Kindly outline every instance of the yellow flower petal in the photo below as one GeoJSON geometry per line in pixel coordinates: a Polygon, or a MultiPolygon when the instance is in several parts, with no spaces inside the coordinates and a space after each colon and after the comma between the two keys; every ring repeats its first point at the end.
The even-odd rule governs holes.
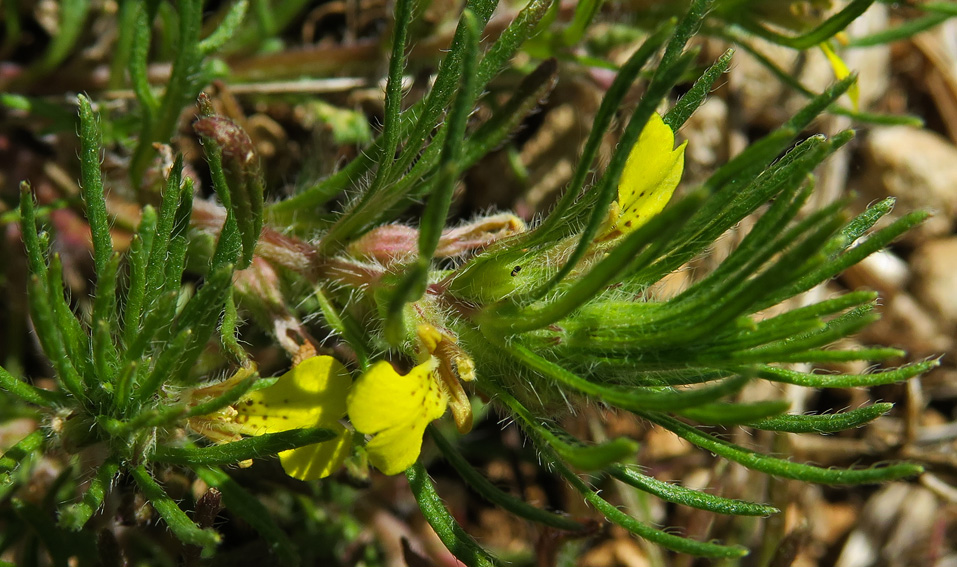
{"type": "Polygon", "coordinates": [[[340,468],[344,460],[351,453],[352,441],[352,433],[340,424],[336,423],[330,427],[338,432],[338,436],[334,439],[321,443],[301,447],[279,453],[280,462],[285,472],[290,476],[300,480],[307,481],[325,478],[340,468]]]}
{"type": "Polygon", "coordinates": [[[371,463],[386,474],[396,474],[405,470],[415,462],[420,452],[425,427],[432,421],[442,416],[448,404],[447,396],[432,375],[437,363],[435,357],[415,367],[406,375],[399,375],[388,362],[380,362],[372,366],[356,383],[348,397],[348,413],[353,426],[362,433],[375,435],[366,447],[371,463]]]}
{"type": "Polygon", "coordinates": [[[351,382],[348,372],[337,360],[328,356],[317,356],[306,360],[279,378],[274,385],[248,394],[237,405],[238,415],[235,421],[241,425],[240,433],[247,435],[257,435],[308,427],[331,427],[346,414],[346,398],[351,382]]]}
{"type": "Polygon", "coordinates": [[[430,360],[415,367],[406,375],[399,375],[389,362],[381,361],[373,365],[356,383],[349,395],[347,404],[350,421],[358,431],[368,434],[374,434],[397,425],[428,418],[427,422],[438,418],[444,413],[447,402],[446,397],[439,388],[432,376],[437,360],[431,357],[430,360]]]}
{"type": "Polygon", "coordinates": [[[618,204],[620,209],[614,229],[622,233],[627,233],[635,230],[660,212],[669,201],[680,180],[683,171],[685,142],[674,150],[674,133],[658,114],[653,114],[644,128],[637,142],[629,154],[618,188],[618,204]]]}
{"type": "Polygon", "coordinates": [[[365,446],[371,464],[388,476],[401,473],[414,464],[420,454],[423,440],[424,431],[429,422],[428,420],[418,420],[404,427],[394,427],[379,433],[365,446]]]}
{"type": "MultiPolygon", "coordinates": [[[[823,42],[818,45],[826,57],[837,79],[842,80],[849,76],[851,72],[847,65],[828,42],[823,42]]],[[[859,86],[856,82],[848,89],[847,93],[852,102],[854,111],[859,111],[860,91],[859,86]]]]}

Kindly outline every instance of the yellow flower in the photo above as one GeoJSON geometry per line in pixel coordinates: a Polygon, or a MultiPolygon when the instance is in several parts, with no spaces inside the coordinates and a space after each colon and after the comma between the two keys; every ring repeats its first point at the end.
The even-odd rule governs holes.
{"type": "Polygon", "coordinates": [[[350,421],[357,431],[374,437],[365,445],[371,464],[386,474],[398,474],[411,466],[420,454],[425,428],[431,422],[441,417],[450,405],[459,430],[464,433],[471,429],[472,417],[468,398],[459,380],[474,380],[474,369],[471,359],[455,343],[453,338],[425,323],[416,328],[424,360],[404,375],[399,374],[390,363],[384,361],[376,363],[361,376],[349,393],[347,404],[350,421]]]}
{"type": "Polygon", "coordinates": [[[286,474],[301,480],[313,480],[326,477],[339,468],[351,449],[351,433],[338,422],[346,414],[346,399],[351,383],[347,370],[331,356],[315,356],[307,359],[279,378],[272,386],[249,393],[237,403],[233,422],[239,425],[238,433],[245,435],[258,435],[302,428],[320,427],[335,430],[338,435],[332,440],[281,452],[279,457],[286,474]]]}
{"type": "MultiPolygon", "coordinates": [[[[826,57],[832,69],[835,76],[838,80],[842,80],[851,75],[851,72],[844,60],[840,57],[829,42],[825,41],[818,45],[826,57]]],[[[856,82],[849,88],[847,93],[852,102],[853,111],[858,111],[860,102],[860,91],[859,86],[856,82]]],[[[842,33],[835,37],[839,38],[845,35],[842,33]]]]}
{"type": "Polygon", "coordinates": [[[371,464],[386,474],[393,475],[404,471],[414,463],[420,454],[424,431],[427,425],[444,414],[448,404],[448,397],[434,377],[438,362],[433,356],[427,361],[416,366],[406,375],[399,375],[389,362],[381,361],[372,366],[356,383],[349,395],[347,404],[350,421],[358,431],[374,436],[366,446],[371,464]]]}
{"type": "Polygon", "coordinates": [[[613,203],[608,220],[608,228],[601,239],[611,238],[634,231],[663,210],[671,198],[683,174],[685,142],[675,150],[674,133],[658,114],[652,114],[637,142],[631,150],[619,183],[617,203],[613,203]]]}

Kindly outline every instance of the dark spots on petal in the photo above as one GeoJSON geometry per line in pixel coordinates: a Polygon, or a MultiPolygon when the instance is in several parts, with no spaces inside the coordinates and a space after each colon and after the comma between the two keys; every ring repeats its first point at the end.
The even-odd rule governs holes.
{"type": "Polygon", "coordinates": [[[252,400],[246,400],[245,404],[248,406],[252,406],[254,403],[254,401],[252,400]]]}
{"type": "Polygon", "coordinates": [[[627,227],[631,227],[633,223],[631,220],[630,220],[625,223],[626,228],[627,227]]]}
{"type": "Polygon", "coordinates": [[[646,191],[643,191],[639,193],[638,197],[644,197],[646,195],[646,191]]]}

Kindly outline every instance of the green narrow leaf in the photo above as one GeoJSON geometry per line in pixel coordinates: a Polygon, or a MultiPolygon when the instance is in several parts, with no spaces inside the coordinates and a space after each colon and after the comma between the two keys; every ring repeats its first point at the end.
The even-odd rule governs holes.
{"type": "MultiPolygon", "coordinates": [[[[487,50],[477,70],[476,84],[483,88],[510,63],[520,47],[532,36],[536,33],[539,24],[551,6],[560,4],[552,0],[530,0],[499,37],[497,41],[487,50]]],[[[486,24],[493,8],[498,4],[497,0],[493,2],[485,2],[485,6],[470,2],[470,8],[478,17],[480,28],[486,24]]]]}
{"type": "Polygon", "coordinates": [[[583,498],[589,504],[601,513],[610,521],[638,536],[669,549],[691,555],[716,558],[734,558],[746,556],[749,551],[739,546],[726,546],[693,540],[658,530],[636,520],[599,496],[597,492],[588,487],[585,482],[566,467],[561,461],[557,459],[545,448],[543,452],[550,463],[583,498]]]}
{"type": "Polygon", "coordinates": [[[81,188],[87,216],[91,229],[94,253],[95,271],[99,278],[105,273],[113,253],[112,239],[110,234],[108,217],[100,168],[101,134],[98,124],[98,118],[95,114],[88,98],[83,95],[78,95],[80,123],[80,146],[81,188]]]}
{"type": "Polygon", "coordinates": [[[577,5],[571,22],[562,32],[561,36],[563,45],[569,47],[574,45],[581,41],[592,22],[595,16],[599,13],[603,0],[581,0],[577,5]]]}
{"type": "Polygon", "coordinates": [[[744,374],[720,381],[713,386],[688,390],[670,390],[607,386],[591,382],[580,377],[561,366],[539,356],[520,344],[515,343],[509,344],[500,339],[495,339],[486,335],[492,343],[501,348],[531,370],[552,378],[563,384],[591,397],[624,409],[644,410],[652,408],[669,411],[693,407],[731,394],[741,389],[750,379],[750,374],[744,374]]]}
{"type": "Polygon", "coordinates": [[[462,528],[450,513],[435,490],[434,486],[423,465],[417,461],[406,472],[410,487],[422,513],[435,532],[454,557],[469,567],[492,567],[499,565],[498,561],[476,543],[462,528]]]}
{"type": "MultiPolygon", "coordinates": [[[[139,187],[144,174],[155,153],[153,144],[157,142],[166,143],[172,136],[178,124],[178,119],[184,107],[194,100],[207,76],[202,67],[203,53],[198,49],[202,23],[202,0],[180,0],[175,3],[176,21],[175,33],[164,37],[175,38],[176,48],[171,50],[174,56],[169,77],[164,94],[158,103],[153,98],[150,108],[154,111],[144,115],[145,121],[139,141],[131,159],[130,174],[135,187],[139,187]]],[[[145,10],[139,26],[148,30],[150,23],[145,10]]],[[[137,72],[145,71],[145,61],[131,64],[131,69],[143,65],[137,72]]],[[[148,54],[148,44],[138,49],[146,49],[148,54]]],[[[139,51],[134,44],[134,53],[139,51]]],[[[134,86],[139,81],[134,78],[134,86]]],[[[146,80],[145,76],[138,80],[146,80]]]]}
{"type": "Polygon", "coordinates": [[[65,403],[66,399],[61,392],[44,390],[36,387],[12,375],[0,366],[0,389],[16,397],[25,402],[43,407],[51,408],[65,403]]]}
{"type": "MultiPolygon", "coordinates": [[[[239,225],[233,211],[229,210],[224,221],[210,265],[210,271],[219,269],[226,265],[232,265],[239,261],[243,248],[243,244],[239,225]]],[[[227,187],[221,172],[213,174],[214,186],[227,187]]],[[[218,163],[218,158],[214,158],[210,155],[208,159],[212,169],[214,161],[218,163]]],[[[223,199],[228,209],[230,205],[223,199]]],[[[216,192],[223,198],[223,193],[216,192]]],[[[215,151],[211,153],[219,153],[215,151]]]]}
{"type": "Polygon", "coordinates": [[[105,383],[114,383],[119,359],[119,355],[114,343],[112,331],[116,323],[115,315],[117,296],[117,279],[120,263],[120,255],[114,253],[107,266],[106,271],[98,276],[94,301],[92,322],[91,322],[94,363],[100,382],[105,383]]]}
{"type": "Polygon", "coordinates": [[[31,314],[38,338],[45,353],[57,371],[57,379],[62,388],[79,400],[85,399],[86,395],[80,374],[74,366],[67,349],[66,342],[54,317],[54,311],[49,302],[45,287],[37,275],[32,275],[28,285],[31,314]]]}
{"type": "Polygon", "coordinates": [[[124,363],[129,363],[139,361],[147,348],[154,339],[158,338],[159,330],[172,328],[170,322],[173,318],[180,289],[168,291],[158,297],[154,304],[147,312],[141,327],[144,331],[136,335],[133,342],[127,343],[124,355],[124,363]]]}
{"type": "Polygon", "coordinates": [[[147,8],[144,3],[131,3],[130,5],[135,8],[135,26],[132,32],[132,52],[129,63],[129,71],[133,90],[141,106],[142,117],[142,135],[147,135],[152,127],[155,113],[159,107],[159,102],[156,98],[149,84],[148,73],[149,53],[152,36],[152,29],[147,8]]]}
{"type": "Polygon", "coordinates": [[[159,354],[148,376],[141,382],[135,385],[135,389],[132,400],[136,403],[142,403],[149,399],[160,390],[163,385],[172,382],[171,378],[183,366],[187,364],[184,352],[193,339],[194,333],[192,329],[187,328],[174,335],[172,339],[164,345],[164,349],[159,354]]]}
{"type": "Polygon", "coordinates": [[[369,353],[372,349],[367,344],[366,332],[352,319],[348,317],[341,317],[324,289],[316,285],[314,293],[326,323],[330,328],[343,337],[356,353],[359,368],[364,370],[368,365],[369,353]]]}
{"type": "Polygon", "coordinates": [[[116,461],[108,458],[97,470],[83,496],[81,501],[70,505],[61,510],[59,521],[59,525],[67,530],[80,531],[101,506],[119,471],[119,467],[116,461]]]}
{"type": "Polygon", "coordinates": [[[790,249],[782,250],[780,255],[773,264],[760,274],[744,282],[729,292],[727,300],[717,302],[701,316],[705,322],[688,332],[688,340],[705,336],[722,325],[746,314],[755,312],[761,307],[755,306],[766,293],[800,277],[804,273],[809,259],[813,259],[818,251],[839,228],[843,220],[838,217],[827,219],[827,211],[823,211],[820,219],[809,219],[808,225],[818,220],[817,226],[809,226],[805,237],[790,244],[790,249]]]}
{"type": "Polygon", "coordinates": [[[126,84],[125,73],[129,66],[135,39],[134,35],[137,30],[137,20],[139,12],[139,4],[132,2],[123,2],[118,5],[116,27],[118,36],[110,59],[110,71],[109,88],[116,90],[123,88],[126,84]]]}
{"type": "Polygon", "coordinates": [[[703,104],[718,78],[728,70],[735,50],[729,49],[699,77],[688,91],[663,118],[665,124],[675,132],[680,128],[701,104],[703,104]]]}
{"type": "Polygon", "coordinates": [[[139,465],[131,470],[130,473],[140,490],[177,538],[185,544],[201,546],[205,553],[210,553],[221,541],[220,535],[212,529],[204,529],[197,526],[153,478],[143,465],[139,465]]]}
{"type": "Polygon", "coordinates": [[[144,364],[140,364],[138,361],[126,362],[118,374],[114,390],[115,394],[114,399],[120,412],[124,412],[129,406],[132,396],[133,384],[143,377],[137,375],[137,371],[141,368],[145,367],[151,362],[147,359],[144,364]]]}
{"type": "Polygon", "coordinates": [[[776,354],[765,362],[788,363],[816,363],[821,364],[854,361],[878,361],[903,357],[906,353],[900,349],[880,347],[872,348],[851,349],[843,350],[811,350],[787,354],[776,354]]]}
{"type": "Polygon", "coordinates": [[[419,298],[425,293],[429,271],[429,264],[427,260],[420,259],[410,264],[398,277],[396,283],[387,289],[388,299],[385,306],[384,336],[387,342],[392,345],[397,345],[406,339],[404,319],[404,311],[407,304],[419,298]]]}
{"type": "Polygon", "coordinates": [[[116,310],[117,294],[117,281],[121,257],[119,253],[114,253],[109,259],[104,271],[98,274],[93,306],[92,322],[91,326],[95,328],[99,322],[113,323],[116,310]]]}
{"type": "MultiPolygon", "coordinates": [[[[263,224],[264,189],[261,166],[254,144],[249,136],[241,126],[228,118],[217,115],[207,115],[209,103],[204,92],[200,97],[200,104],[205,115],[193,122],[193,129],[204,138],[204,148],[215,146],[218,151],[207,150],[207,156],[214,182],[214,187],[230,216],[235,222],[238,230],[242,253],[239,269],[244,269],[250,265],[263,224]]],[[[227,234],[225,224],[222,233],[227,234]]]]}
{"type": "MultiPolygon", "coordinates": [[[[697,298],[696,307],[688,306],[689,310],[712,303],[716,297],[722,297],[736,284],[752,274],[800,235],[800,224],[783,234],[782,230],[796,217],[813,190],[813,184],[803,182],[811,171],[829,154],[829,145],[822,140],[811,139],[802,143],[785,157],[773,170],[769,171],[764,181],[756,180],[752,192],[757,199],[741,204],[739,209],[713,225],[712,230],[705,229],[709,236],[724,232],[732,222],[738,222],[742,214],[750,214],[750,209],[761,200],[773,196],[775,202],[760,217],[742,241],[718,267],[679,296],[681,301],[697,298]]],[[[814,219],[802,221],[805,227],[814,219]]],[[[726,210],[730,211],[734,204],[732,200],[726,210]]],[[[690,250],[682,253],[687,257],[690,250]]],[[[708,237],[701,236],[702,242],[708,237]]],[[[654,272],[653,277],[662,272],[654,272]]]]}
{"type": "Polygon", "coordinates": [[[45,436],[43,432],[39,430],[35,430],[27,435],[15,444],[7,449],[0,457],[0,473],[7,473],[17,468],[21,461],[40,450],[43,446],[45,442],[45,436]]]}
{"type": "Polygon", "coordinates": [[[915,211],[904,216],[858,243],[833,260],[816,268],[789,287],[782,289],[769,300],[778,303],[787,297],[791,297],[803,292],[826,280],[831,278],[876,252],[882,249],[899,236],[922,222],[928,217],[927,213],[920,211],[915,211]]]}
{"type": "MultiPolygon", "coordinates": [[[[461,16],[447,54],[440,64],[432,88],[421,107],[413,114],[418,114],[414,125],[406,138],[405,147],[392,170],[400,175],[408,169],[412,163],[418,160],[419,151],[426,142],[435,143],[430,138],[433,131],[441,122],[440,117],[453,103],[453,99],[460,91],[460,86],[466,78],[460,75],[463,66],[463,62],[476,29],[483,30],[498,0],[471,0],[466,7],[471,16],[467,19],[461,16]]],[[[468,77],[472,84],[483,88],[492,77],[468,77]]],[[[474,99],[479,93],[470,92],[462,95],[474,99]]],[[[501,39],[490,50],[490,54],[501,43],[501,39]]],[[[480,66],[478,73],[486,69],[480,66]]],[[[441,129],[448,128],[441,125],[441,129]]]]}
{"type": "MultiPolygon", "coordinates": [[[[790,325],[795,322],[810,321],[820,322],[820,318],[863,305],[873,304],[878,297],[877,292],[863,290],[852,292],[836,297],[787,311],[779,315],[757,322],[752,330],[745,331],[742,335],[756,335],[760,337],[772,336],[778,333],[777,329],[781,327],[793,329],[790,325]]],[[[784,336],[798,336],[793,332],[780,333],[784,336]]],[[[714,344],[721,344],[717,340],[714,344]]],[[[729,340],[735,340],[732,336],[729,340]]]]}
{"type": "Polygon", "coordinates": [[[128,256],[129,272],[125,306],[123,316],[123,340],[126,345],[133,343],[140,331],[140,321],[146,295],[148,261],[157,225],[157,216],[155,210],[152,206],[147,205],[142,209],[140,224],[130,243],[130,250],[128,256]]]}
{"type": "Polygon", "coordinates": [[[638,489],[649,493],[665,501],[721,514],[751,516],[767,516],[779,513],[778,509],[771,506],[723,497],[687,488],[677,484],[661,481],[649,476],[641,474],[636,467],[617,465],[610,468],[611,475],[618,480],[638,489]]]}
{"type": "Polygon", "coordinates": [[[381,136],[382,144],[378,161],[379,167],[370,190],[375,190],[386,178],[393,165],[401,134],[401,126],[402,80],[405,67],[408,28],[412,18],[413,1],[409,0],[396,0],[393,10],[393,33],[391,41],[392,48],[385,93],[383,130],[381,136]]]}
{"type": "Polygon", "coordinates": [[[779,415],[790,409],[790,402],[783,400],[768,401],[747,403],[714,403],[702,405],[677,411],[678,414],[703,424],[731,426],[779,415]]]}
{"type": "Polygon", "coordinates": [[[928,2],[919,6],[919,8],[925,11],[946,14],[953,16],[957,16],[957,6],[950,2],[928,2]]]}
{"type": "Polygon", "coordinates": [[[248,355],[239,342],[237,327],[239,320],[238,313],[232,293],[228,293],[226,296],[223,318],[220,327],[220,338],[227,352],[239,363],[244,363],[248,361],[248,355]]]}
{"type": "Polygon", "coordinates": [[[602,470],[623,459],[631,459],[637,454],[639,447],[637,442],[628,438],[620,437],[598,445],[583,445],[572,436],[561,430],[562,435],[555,434],[556,427],[546,425],[539,419],[534,418],[527,408],[512,396],[500,388],[486,386],[499,398],[508,405],[511,411],[525,423],[525,429],[530,428],[561,457],[572,466],[584,471],[602,470]],[[574,439],[573,444],[565,441],[565,438],[574,439]]]}
{"type": "Polygon", "coordinates": [[[477,470],[471,466],[461,454],[434,426],[430,425],[428,429],[430,435],[443,455],[467,484],[488,501],[501,507],[518,516],[534,522],[558,529],[572,531],[580,531],[584,529],[583,525],[567,517],[549,512],[533,506],[522,500],[500,490],[477,470]]]}
{"type": "Polygon", "coordinates": [[[203,286],[184,308],[176,324],[178,328],[191,330],[191,336],[184,349],[181,360],[178,364],[178,373],[170,379],[175,383],[185,381],[191,369],[218,327],[227,295],[231,292],[232,278],[234,272],[233,265],[226,265],[212,273],[203,286]]]}
{"type": "Polygon", "coordinates": [[[809,49],[825,41],[840,32],[867,10],[875,0],[853,0],[839,12],[830,17],[813,29],[800,35],[791,37],[777,33],[762,25],[752,22],[745,23],[744,27],[752,33],[777,44],[799,50],[809,49]]]}
{"type": "Polygon", "coordinates": [[[873,312],[874,304],[868,304],[856,308],[830,321],[822,328],[802,335],[798,335],[756,348],[744,353],[744,357],[752,356],[766,360],[772,360],[780,354],[786,354],[799,352],[815,348],[826,347],[843,338],[851,335],[881,318],[878,314],[873,312]]]}
{"type": "Polygon", "coordinates": [[[180,447],[158,446],[149,457],[151,461],[191,466],[213,466],[235,464],[245,460],[262,458],[307,445],[325,442],[336,437],[336,431],[322,428],[311,428],[309,429],[298,429],[249,437],[237,441],[206,447],[180,447]]]}
{"type": "Polygon", "coordinates": [[[603,443],[592,445],[570,444],[555,436],[557,442],[548,440],[557,454],[572,466],[580,470],[587,471],[602,470],[623,459],[633,458],[637,453],[639,445],[636,441],[622,436],[603,443]]]}
{"type": "MultiPolygon", "coordinates": [[[[166,282],[164,288],[169,290],[175,292],[181,288],[183,281],[183,277],[189,244],[189,238],[184,234],[176,234],[170,241],[165,270],[166,282]]],[[[234,222],[231,227],[235,228],[234,222]]]]}
{"type": "Polygon", "coordinates": [[[658,69],[669,67],[676,62],[691,39],[699,30],[707,14],[711,10],[714,0],[692,0],[683,16],[676,26],[674,34],[666,47],[658,69]]]}
{"type": "Polygon", "coordinates": [[[828,469],[772,457],[754,452],[704,433],[673,418],[656,412],[635,412],[640,416],[674,433],[680,437],[706,450],[751,469],[774,476],[822,484],[857,484],[876,483],[904,478],[919,474],[924,470],[920,465],[902,463],[859,469],[828,469]]]}
{"type": "Polygon", "coordinates": [[[57,329],[63,338],[64,343],[71,361],[81,373],[86,374],[85,379],[91,379],[90,375],[94,373],[92,364],[89,358],[89,338],[86,331],[74,314],[70,304],[67,300],[67,291],[64,285],[63,276],[62,260],[58,253],[54,253],[51,259],[47,277],[46,287],[49,302],[57,329]]]}
{"type": "Polygon", "coordinates": [[[755,371],[758,377],[775,382],[779,382],[814,388],[844,388],[867,387],[898,383],[927,372],[941,364],[939,358],[921,362],[906,365],[890,370],[865,374],[812,374],[768,366],[758,367],[755,371]]]}
{"type": "Polygon", "coordinates": [[[45,247],[41,245],[36,218],[36,213],[32,188],[28,182],[24,181],[20,183],[20,202],[21,234],[27,254],[28,266],[31,274],[39,276],[40,281],[45,282],[47,267],[45,247]]]}
{"type": "Polygon", "coordinates": [[[106,321],[98,321],[92,331],[93,364],[95,368],[99,387],[105,391],[111,392],[119,369],[119,355],[113,340],[111,323],[106,321]]]}
{"type": "Polygon", "coordinates": [[[861,426],[887,413],[893,408],[893,404],[887,403],[878,403],[851,411],[832,414],[816,415],[784,415],[756,421],[745,424],[751,427],[764,430],[794,433],[833,433],[861,426]]]}
{"type": "Polygon", "coordinates": [[[58,3],[59,13],[58,32],[53,35],[39,66],[43,73],[52,71],[68,57],[76,51],[75,46],[81,34],[86,28],[85,23],[91,4],[90,0],[62,0],[58,3]]]}
{"type": "Polygon", "coordinates": [[[248,9],[248,0],[239,0],[230,6],[226,15],[214,31],[201,41],[199,42],[198,49],[203,55],[211,55],[224,46],[234,35],[242,23],[248,9]]]}
{"type": "MultiPolygon", "coordinates": [[[[777,215],[783,221],[796,212],[804,199],[809,195],[811,188],[798,189],[791,184],[804,182],[805,176],[823,159],[838,148],[845,140],[836,138],[829,141],[820,136],[814,136],[801,143],[765,172],[749,180],[746,188],[733,191],[720,191],[707,201],[688,223],[683,235],[675,238],[681,243],[653,266],[641,274],[639,281],[649,285],[702,252],[706,242],[711,242],[770,199],[782,201],[781,208],[772,207],[770,221],[759,220],[753,237],[749,234],[739,249],[703,281],[713,281],[728,272],[735,274],[734,285],[740,285],[749,274],[761,266],[764,261],[792,243],[780,237],[782,232],[770,222],[777,215]]],[[[686,298],[700,293],[698,303],[674,304],[686,313],[700,307],[712,308],[714,300],[725,295],[714,295],[714,286],[706,286],[702,281],[683,294],[686,298]],[[702,291],[711,292],[708,297],[702,291]]],[[[819,221],[822,213],[814,213],[813,218],[803,221],[798,227],[819,221]]]]}
{"type": "Polygon", "coordinates": [[[183,191],[182,184],[182,175],[183,159],[181,154],[177,154],[167,179],[158,218],[149,219],[150,224],[141,227],[151,232],[149,240],[151,244],[145,251],[148,256],[144,298],[145,306],[150,306],[158,295],[167,289],[165,278],[166,273],[165,269],[169,262],[171,240],[175,233],[177,217],[183,191]]]}
{"type": "Polygon", "coordinates": [[[793,138],[832,103],[845,93],[856,80],[855,75],[834,84],[823,93],[813,99],[787,122],[772,133],[758,141],[753,143],[742,153],[718,169],[704,185],[713,191],[718,191],[727,186],[741,187],[743,183],[749,183],[766,169],[792,142],[793,138]]]}
{"type": "Polygon", "coordinates": [[[448,130],[440,157],[435,191],[431,194],[421,218],[418,245],[420,259],[430,261],[436,249],[448,215],[456,182],[460,174],[460,162],[462,153],[467,122],[474,105],[476,87],[475,78],[478,50],[479,34],[478,21],[471,11],[467,10],[462,14],[461,23],[464,30],[461,52],[461,81],[447,120],[448,130]]]}

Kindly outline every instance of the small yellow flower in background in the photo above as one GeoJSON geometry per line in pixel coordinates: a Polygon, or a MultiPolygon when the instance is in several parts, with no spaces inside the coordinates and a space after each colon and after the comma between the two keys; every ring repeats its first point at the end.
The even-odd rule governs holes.
{"type": "Polygon", "coordinates": [[[402,473],[415,462],[421,451],[425,428],[431,422],[441,417],[450,405],[460,431],[465,432],[471,428],[472,417],[468,398],[461,386],[460,379],[474,380],[474,369],[470,359],[455,343],[453,338],[424,323],[417,330],[424,360],[404,375],[399,374],[389,362],[379,361],[360,377],[353,387],[348,397],[348,414],[351,422],[358,432],[374,436],[365,446],[371,464],[387,475],[402,473]]]}
{"type": "MultiPolygon", "coordinates": [[[[849,76],[851,72],[847,65],[834,49],[830,43],[826,41],[819,44],[820,48],[826,57],[837,79],[842,80],[849,76]]],[[[860,91],[859,85],[856,83],[849,88],[847,93],[852,102],[852,106],[855,111],[859,111],[860,91]]],[[[838,34],[838,39],[844,34],[838,34]]]]}
{"type": "Polygon", "coordinates": [[[239,426],[237,432],[244,435],[258,435],[302,428],[320,427],[335,430],[338,435],[332,440],[281,452],[279,457],[286,474],[301,480],[313,480],[326,477],[339,468],[351,450],[351,432],[338,422],[346,414],[346,399],[351,383],[350,375],[343,365],[330,356],[315,356],[307,359],[279,378],[274,385],[248,394],[235,406],[236,414],[232,421],[239,426]]]}
{"type": "Polygon", "coordinates": [[[683,174],[685,142],[675,149],[675,134],[656,112],[651,116],[630,153],[619,183],[617,203],[613,203],[609,213],[608,228],[601,240],[629,233],[637,229],[663,210],[671,198],[683,174]]]}

